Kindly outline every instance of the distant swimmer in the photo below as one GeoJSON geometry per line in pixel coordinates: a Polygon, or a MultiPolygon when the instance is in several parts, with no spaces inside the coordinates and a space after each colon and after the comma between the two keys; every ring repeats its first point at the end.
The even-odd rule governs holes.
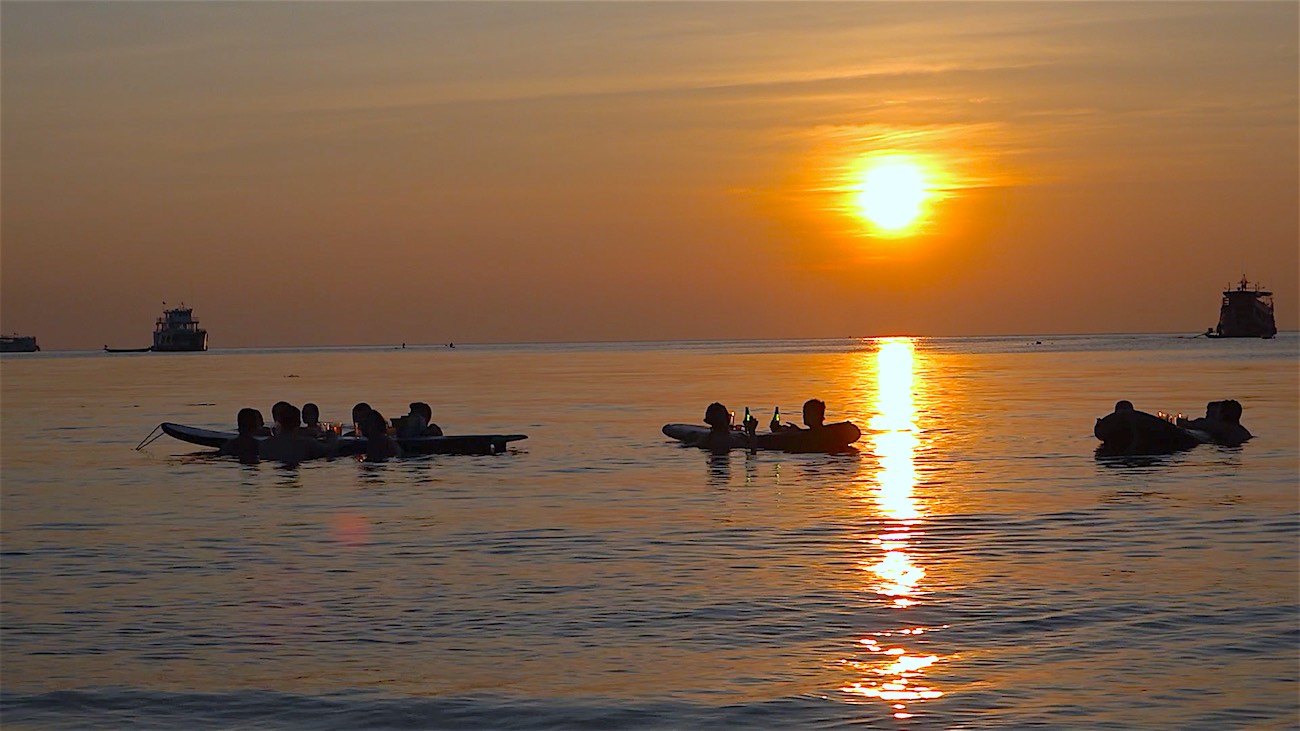
{"type": "Polygon", "coordinates": [[[382,414],[372,409],[364,415],[359,423],[363,435],[367,440],[366,461],[375,462],[381,462],[391,457],[401,457],[403,453],[399,445],[387,433],[387,424],[382,414]]]}
{"type": "Polygon", "coordinates": [[[224,443],[219,450],[218,455],[237,457],[241,463],[250,464],[258,463],[259,457],[259,442],[255,436],[264,428],[263,416],[260,411],[252,408],[244,408],[237,413],[237,436],[224,443]]]}
{"type": "Polygon", "coordinates": [[[1206,408],[1206,416],[1192,420],[1178,419],[1178,425],[1186,429],[1196,430],[1207,434],[1215,443],[1227,446],[1239,446],[1253,437],[1251,433],[1239,422],[1243,411],[1241,404],[1237,400],[1210,401],[1206,408]]]}
{"type": "Polygon", "coordinates": [[[278,461],[290,465],[295,465],[305,460],[332,456],[337,450],[337,443],[331,432],[324,443],[301,432],[300,427],[301,413],[296,406],[288,404],[280,408],[277,423],[277,433],[261,442],[259,453],[262,459],[278,461]]]}

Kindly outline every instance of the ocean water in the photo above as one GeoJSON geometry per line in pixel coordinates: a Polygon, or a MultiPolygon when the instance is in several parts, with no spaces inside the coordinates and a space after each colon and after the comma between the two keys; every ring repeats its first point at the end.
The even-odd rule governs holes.
{"type": "Polygon", "coordinates": [[[1300,727],[1300,338],[1291,332],[1271,341],[1211,341],[1163,335],[261,350],[176,354],[41,353],[0,358],[0,721],[6,729],[1287,729],[1300,727]],[[344,420],[357,400],[397,417],[411,400],[429,401],[446,433],[523,432],[530,436],[503,455],[423,457],[377,464],[342,459],[299,466],[239,465],[169,438],[133,449],[162,420],[229,429],[238,408],[316,401],[327,420],[344,420]],[[753,410],[765,426],[774,405],[790,420],[813,395],[828,402],[828,421],[854,420],[865,434],[850,455],[708,454],[672,443],[659,433],[664,422],[699,422],[710,400],[753,410]],[[1091,425],[1123,397],[1141,409],[1202,414],[1206,401],[1237,398],[1255,439],[1236,449],[1208,445],[1160,458],[1098,459],[1091,425]]]}

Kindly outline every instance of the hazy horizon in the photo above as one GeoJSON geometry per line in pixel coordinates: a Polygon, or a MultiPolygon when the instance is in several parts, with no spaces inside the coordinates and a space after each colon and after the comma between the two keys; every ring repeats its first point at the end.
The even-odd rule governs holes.
{"type": "Polygon", "coordinates": [[[1300,6],[1294,2],[1224,3],[4,3],[0,33],[0,123],[3,133],[0,330],[37,336],[44,350],[145,347],[164,303],[192,305],[214,348],[915,336],[935,337],[1202,332],[1217,321],[1220,290],[1244,276],[1274,292],[1278,330],[1300,329],[1300,6]],[[854,207],[866,160],[904,155],[926,174],[927,193],[914,226],[890,232],[854,207]]]}
{"type": "MultiPolygon", "coordinates": [[[[813,337],[641,339],[607,340],[463,341],[451,341],[452,349],[481,347],[584,346],[612,346],[627,345],[739,343],[866,341],[886,341],[902,338],[918,341],[935,340],[1005,340],[1021,338],[1036,340],[1058,338],[1169,337],[1179,339],[1198,339],[1204,333],[1168,331],[1169,332],[1014,333],[963,335],[910,334],[852,335],[832,335],[813,337]]],[[[239,351],[262,350],[273,351],[375,349],[384,350],[417,349],[448,349],[448,342],[433,342],[396,341],[377,343],[298,344],[294,345],[271,344],[231,346],[209,345],[209,351],[239,351]]],[[[81,353],[103,353],[103,346],[79,348],[42,347],[42,352],[81,353]]],[[[1280,330],[1276,338],[1300,334],[1300,330],[1280,330]]]]}

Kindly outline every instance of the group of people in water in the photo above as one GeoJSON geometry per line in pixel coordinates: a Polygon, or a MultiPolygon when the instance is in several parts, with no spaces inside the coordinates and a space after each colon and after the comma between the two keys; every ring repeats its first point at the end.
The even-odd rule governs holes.
{"type": "MultiPolygon", "coordinates": [[[[693,446],[713,450],[726,450],[734,446],[733,433],[736,428],[734,424],[734,414],[724,405],[715,401],[707,407],[704,416],[704,421],[709,427],[709,431],[693,442],[693,446]]],[[[780,420],[779,411],[775,411],[769,425],[771,432],[791,431],[789,430],[815,432],[824,428],[826,405],[822,400],[813,398],[805,402],[801,410],[805,428],[789,423],[784,423],[780,420]]],[[[758,420],[747,413],[747,417],[739,428],[752,437],[756,431],[758,420]]]]}
{"type": "MultiPolygon", "coordinates": [[[[338,454],[339,436],[359,436],[366,439],[366,461],[379,461],[404,455],[398,439],[429,436],[443,436],[443,430],[432,421],[432,409],[426,402],[409,403],[409,413],[390,424],[380,412],[364,402],[354,405],[351,414],[354,430],[344,435],[339,424],[322,424],[317,404],[307,403],[301,408],[282,400],[271,407],[272,425],[267,425],[260,410],[252,408],[242,408],[236,416],[237,434],[220,447],[218,454],[235,457],[246,464],[266,460],[294,465],[311,459],[332,457],[338,454]]],[[[746,413],[746,422],[739,427],[733,426],[734,414],[722,404],[715,402],[706,407],[704,422],[711,428],[694,445],[708,449],[731,449],[734,429],[739,428],[753,436],[758,420],[746,413]]],[[[824,427],[826,404],[819,399],[809,399],[802,408],[804,427],[781,422],[779,410],[775,412],[769,426],[772,432],[817,432],[824,427]]]]}
{"type": "MultiPolygon", "coordinates": [[[[222,445],[218,454],[237,457],[241,462],[252,463],[264,459],[294,465],[310,459],[335,456],[338,452],[338,441],[343,428],[330,428],[320,422],[320,411],[315,403],[307,403],[301,408],[282,400],[271,408],[273,423],[266,426],[261,411],[251,408],[241,409],[236,416],[237,435],[222,445]]],[[[425,402],[411,402],[408,415],[394,420],[391,426],[382,414],[363,401],[354,406],[351,413],[354,429],[346,435],[366,438],[366,461],[380,461],[403,454],[397,439],[427,436],[443,436],[441,428],[432,421],[432,408],[425,402]]]]}
{"type": "MultiPolygon", "coordinates": [[[[1169,418],[1136,410],[1129,400],[1117,401],[1114,412],[1097,420],[1093,434],[1102,441],[1102,452],[1121,454],[1159,453],[1189,448],[1206,441],[1228,446],[1239,446],[1253,436],[1240,422],[1242,407],[1237,400],[1209,401],[1204,418],[1169,418]]],[[[271,407],[272,425],[265,425],[261,412],[252,408],[241,409],[236,416],[238,434],[221,447],[218,454],[233,456],[246,463],[269,460],[290,464],[337,455],[342,424],[328,425],[321,423],[319,407],[310,402],[300,408],[282,400],[271,407]]],[[[409,413],[390,424],[380,412],[364,402],[354,405],[351,414],[354,430],[345,435],[366,438],[365,460],[380,461],[404,455],[398,439],[444,435],[440,427],[432,421],[432,408],[425,402],[410,402],[409,413]]],[[[734,425],[734,413],[716,401],[707,407],[703,419],[710,429],[687,443],[704,449],[726,450],[736,446],[736,429],[753,439],[759,421],[747,412],[743,424],[734,425]]],[[[768,426],[773,433],[802,432],[812,437],[825,428],[826,403],[816,398],[806,401],[802,407],[803,427],[781,421],[777,410],[768,426]]]]}
{"type": "Polygon", "coordinates": [[[1212,401],[1207,404],[1205,417],[1186,419],[1180,414],[1175,417],[1167,417],[1136,410],[1129,400],[1118,401],[1112,413],[1097,420],[1094,429],[1094,434],[1102,443],[1099,453],[1132,455],[1167,453],[1193,447],[1206,442],[1235,447],[1252,438],[1252,434],[1240,423],[1243,409],[1237,400],[1212,401]]]}
{"type": "Polygon", "coordinates": [[[1214,442],[1228,446],[1239,446],[1254,436],[1239,422],[1243,412],[1242,404],[1235,400],[1209,401],[1206,410],[1206,416],[1191,420],[1183,419],[1176,419],[1175,424],[1184,429],[1200,431],[1209,435],[1214,442]]]}

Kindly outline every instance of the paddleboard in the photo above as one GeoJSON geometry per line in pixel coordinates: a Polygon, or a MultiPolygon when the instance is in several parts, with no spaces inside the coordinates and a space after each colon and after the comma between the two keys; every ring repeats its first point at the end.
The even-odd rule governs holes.
{"type": "MultiPolygon", "coordinates": [[[[749,449],[755,447],[759,449],[793,452],[820,452],[831,453],[844,451],[861,437],[861,430],[849,421],[826,425],[819,430],[786,430],[756,434],[753,443],[743,431],[731,430],[732,449],[749,449]]],[[[674,423],[665,425],[662,430],[666,436],[690,446],[697,446],[709,432],[709,427],[691,424],[674,423]]]]}

